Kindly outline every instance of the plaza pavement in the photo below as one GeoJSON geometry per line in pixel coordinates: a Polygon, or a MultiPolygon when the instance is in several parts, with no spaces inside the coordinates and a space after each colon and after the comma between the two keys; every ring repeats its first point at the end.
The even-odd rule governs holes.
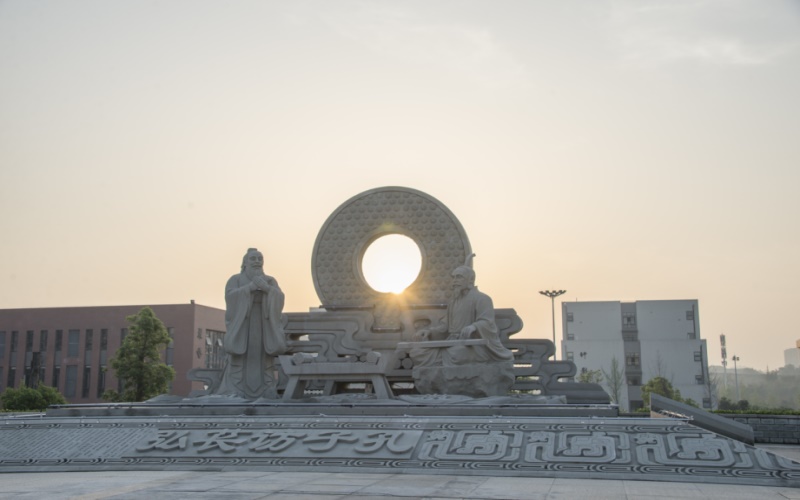
{"type": "MultiPolygon", "coordinates": [[[[667,499],[686,498],[710,500],[781,499],[800,499],[800,488],[761,486],[743,486],[694,483],[587,479],[532,478],[446,475],[337,473],[323,472],[257,472],[247,471],[217,472],[153,471],[130,472],[103,471],[99,472],[0,473],[0,499],[152,499],[289,499],[293,500],[376,499],[515,499],[526,500],[549,499],[667,499]]],[[[759,445],[759,447],[800,462],[800,446],[759,445]]]]}

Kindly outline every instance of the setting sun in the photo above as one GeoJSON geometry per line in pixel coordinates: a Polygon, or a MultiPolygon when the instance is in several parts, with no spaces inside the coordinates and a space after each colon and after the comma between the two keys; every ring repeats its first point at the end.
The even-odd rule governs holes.
{"type": "Polygon", "coordinates": [[[416,280],[421,269],[421,255],[417,244],[410,238],[397,234],[392,234],[376,239],[367,249],[362,260],[362,271],[365,278],[370,287],[377,291],[387,293],[401,293],[416,280]]]}

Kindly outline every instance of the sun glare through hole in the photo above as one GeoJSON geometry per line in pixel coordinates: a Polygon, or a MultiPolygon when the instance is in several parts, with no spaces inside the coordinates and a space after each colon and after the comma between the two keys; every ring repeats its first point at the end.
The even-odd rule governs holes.
{"type": "Polygon", "coordinates": [[[362,272],[369,286],[378,292],[399,294],[415,281],[421,271],[421,255],[418,245],[410,238],[397,234],[390,234],[377,239],[367,248],[362,261],[362,272]]]}

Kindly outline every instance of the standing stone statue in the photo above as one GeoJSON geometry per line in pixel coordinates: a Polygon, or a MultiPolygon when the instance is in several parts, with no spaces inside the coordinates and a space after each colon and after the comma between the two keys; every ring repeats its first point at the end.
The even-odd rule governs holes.
{"type": "Polygon", "coordinates": [[[263,273],[263,254],[254,248],[249,248],[243,259],[240,273],[233,276],[228,280],[225,290],[226,308],[226,331],[223,344],[227,357],[220,385],[215,393],[225,395],[233,395],[249,399],[266,398],[277,398],[275,371],[275,357],[288,349],[281,319],[284,302],[284,295],[274,278],[263,273]]]}
{"type": "Polygon", "coordinates": [[[447,314],[442,323],[416,332],[415,340],[422,341],[410,353],[414,366],[412,373],[418,391],[424,394],[458,394],[476,397],[505,395],[514,383],[513,364],[513,353],[502,345],[495,319],[493,303],[489,296],[479,291],[475,286],[475,271],[466,264],[452,271],[452,295],[447,308],[447,314]],[[430,347],[425,346],[425,341],[444,340],[448,342],[432,342],[430,347]],[[482,342],[462,342],[469,340],[482,340],[482,342]]]}

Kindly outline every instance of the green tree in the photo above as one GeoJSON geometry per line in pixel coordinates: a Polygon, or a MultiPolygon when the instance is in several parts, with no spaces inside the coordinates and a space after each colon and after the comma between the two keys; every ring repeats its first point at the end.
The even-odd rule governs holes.
{"type": "Polygon", "coordinates": [[[124,388],[121,395],[111,389],[102,395],[106,400],[140,402],[168,391],[168,383],[175,377],[174,369],[161,362],[160,351],[170,343],[171,339],[164,325],[155,315],[151,308],[145,307],[136,314],[126,318],[131,325],[129,332],[122,345],[111,360],[110,364],[117,378],[122,379],[124,388]]]}
{"type": "Polygon", "coordinates": [[[0,397],[4,409],[8,411],[43,411],[49,406],[55,404],[66,404],[67,402],[63,396],[54,388],[47,386],[41,385],[37,388],[21,387],[18,389],[8,388],[0,397]]]}
{"type": "Polygon", "coordinates": [[[577,381],[583,383],[593,383],[598,384],[603,381],[603,375],[601,370],[587,370],[582,372],[577,376],[577,381]]]}
{"type": "Polygon", "coordinates": [[[618,359],[614,355],[611,362],[610,371],[606,372],[604,369],[602,372],[609,390],[609,395],[613,403],[619,405],[623,389],[626,385],[625,374],[622,368],[620,367],[618,359]]]}
{"type": "Polygon", "coordinates": [[[669,380],[663,377],[654,377],[647,382],[642,388],[642,398],[645,406],[650,406],[650,395],[654,393],[676,401],[682,402],[680,391],[674,388],[669,380]]]}

